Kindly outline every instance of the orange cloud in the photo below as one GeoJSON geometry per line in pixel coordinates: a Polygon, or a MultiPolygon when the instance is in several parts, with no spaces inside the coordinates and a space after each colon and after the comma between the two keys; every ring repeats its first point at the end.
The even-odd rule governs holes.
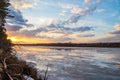
{"type": "Polygon", "coordinates": [[[118,24],[114,26],[117,30],[120,30],[120,24],[118,24]]]}

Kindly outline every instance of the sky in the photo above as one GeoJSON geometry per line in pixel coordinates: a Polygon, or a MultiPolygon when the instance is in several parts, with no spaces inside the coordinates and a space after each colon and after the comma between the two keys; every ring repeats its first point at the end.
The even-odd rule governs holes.
{"type": "Polygon", "coordinates": [[[69,42],[76,43],[80,43],[109,42],[120,42],[120,0],[10,0],[11,6],[7,7],[9,8],[9,14],[14,16],[14,18],[7,17],[6,19],[7,21],[6,25],[8,37],[10,39],[15,43],[60,43],[69,42]]]}

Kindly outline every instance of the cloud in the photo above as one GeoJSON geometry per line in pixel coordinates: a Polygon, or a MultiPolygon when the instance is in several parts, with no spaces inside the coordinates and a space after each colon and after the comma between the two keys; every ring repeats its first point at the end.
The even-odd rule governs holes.
{"type": "MultiPolygon", "coordinates": [[[[61,13],[62,13],[61,16],[64,16],[66,12],[68,12],[69,11],[71,15],[69,18],[65,19],[59,19],[49,18],[45,18],[41,17],[38,22],[41,24],[38,26],[30,24],[28,24],[28,21],[23,17],[21,12],[18,10],[16,9],[22,9],[25,7],[15,9],[13,8],[12,7],[10,11],[9,12],[10,14],[16,16],[12,19],[9,19],[8,17],[7,21],[10,25],[7,26],[7,28],[10,32],[11,30],[11,34],[17,36],[27,37],[34,38],[40,38],[47,39],[60,42],[62,41],[63,42],[73,41],[78,39],[82,40],[84,40],[80,38],[82,38],[86,39],[87,42],[88,38],[92,38],[96,35],[95,34],[89,31],[94,31],[94,26],[86,25],[77,25],[77,27],[75,26],[71,26],[71,24],[77,23],[82,18],[92,14],[96,9],[97,7],[97,3],[96,5],[92,7],[88,7],[82,8],[77,5],[69,4],[68,5],[64,4],[65,5],[61,4],[60,5],[64,10],[63,9],[61,13]],[[90,33],[83,34],[86,32],[90,32],[90,33]]],[[[29,6],[28,8],[30,8],[29,6]]]]}
{"type": "Polygon", "coordinates": [[[63,10],[59,15],[61,16],[65,16],[67,11],[63,10]]]}
{"type": "Polygon", "coordinates": [[[105,9],[97,9],[94,11],[100,13],[105,11],[105,9]]]}
{"type": "Polygon", "coordinates": [[[8,31],[19,31],[22,27],[18,25],[6,24],[5,29],[6,27],[8,31]]]}
{"type": "Polygon", "coordinates": [[[68,42],[74,39],[75,38],[73,38],[68,35],[71,35],[63,31],[61,31],[57,30],[59,31],[54,30],[56,31],[51,31],[43,32],[43,31],[36,34],[37,37],[39,38],[43,38],[51,40],[55,42],[68,42]]]}
{"type": "Polygon", "coordinates": [[[111,31],[110,34],[119,35],[120,35],[120,24],[117,24],[113,27],[115,27],[115,30],[111,31]]]}
{"type": "MultiPolygon", "coordinates": [[[[23,17],[21,12],[20,11],[16,9],[11,6],[7,9],[9,9],[8,13],[10,13],[8,14],[14,17],[10,18],[12,17],[6,17],[6,22],[7,20],[6,27],[6,28],[10,34],[11,35],[16,35],[20,36],[23,35],[23,36],[29,34],[31,34],[30,31],[28,32],[27,30],[31,30],[32,29],[33,31],[33,27],[34,25],[26,23],[29,21],[27,20],[23,17]],[[27,29],[25,32],[23,31],[26,29],[27,29]],[[25,33],[26,34],[24,34],[24,33],[25,33]]],[[[35,33],[35,32],[34,31],[34,33],[35,33]]],[[[33,33],[32,32],[32,34],[33,34],[33,33]]]]}
{"type": "MultiPolygon", "coordinates": [[[[38,32],[36,33],[36,37],[42,38],[46,38],[52,40],[58,41],[62,42],[61,41],[65,42],[67,41],[65,40],[70,41],[75,39],[75,36],[77,36],[77,34],[79,34],[90,31],[93,31],[93,28],[88,26],[81,26],[76,28],[76,27],[71,28],[69,27],[60,26],[59,24],[55,25],[57,24],[52,24],[50,25],[49,25],[44,28],[40,28],[38,32]],[[74,36],[71,37],[71,35],[75,35],[74,36]]],[[[87,36],[91,37],[90,36],[92,37],[92,35],[86,35],[88,34],[84,35],[84,37],[89,37],[87,36]]],[[[82,35],[81,37],[83,37],[82,35]]]]}
{"type": "Polygon", "coordinates": [[[66,31],[71,32],[79,32],[92,31],[93,29],[93,27],[89,26],[84,26],[74,27],[70,27],[66,25],[67,26],[66,28],[64,23],[63,25],[64,21],[63,22],[59,20],[53,20],[51,23],[51,24],[45,26],[45,29],[50,31],[54,30],[58,30],[56,29],[63,31],[64,31],[68,32],[66,31]]]}
{"type": "MultiPolygon", "coordinates": [[[[61,41],[65,42],[66,41],[70,41],[75,39],[77,35],[76,35],[72,37],[70,36],[77,33],[80,34],[84,32],[91,31],[95,30],[93,29],[94,28],[90,26],[86,26],[72,27],[68,26],[68,24],[72,24],[70,22],[66,24],[65,25],[66,20],[55,19],[49,18],[41,18],[39,21],[44,24],[41,24],[41,26],[35,26],[31,24],[26,23],[29,22],[25,19],[24,18],[19,10],[17,10],[12,7],[10,7],[10,9],[9,13],[15,17],[11,19],[12,18],[7,18],[7,21],[9,25],[8,24],[7,28],[10,32],[11,35],[18,36],[28,37],[35,38],[42,38],[51,40],[56,41],[61,41]],[[48,21],[48,23],[45,22],[48,21]]],[[[84,35],[84,37],[89,37],[87,36],[91,37],[90,36],[92,37],[92,35],[86,35],[88,34],[84,35]]],[[[83,37],[82,35],[81,37],[83,37]]]]}
{"type": "MultiPolygon", "coordinates": [[[[79,5],[69,4],[59,4],[59,5],[62,9],[71,13],[71,16],[67,19],[66,20],[65,22],[64,20],[64,24],[76,23],[77,22],[83,17],[87,16],[93,13],[96,9],[99,3],[95,3],[94,5],[88,7],[84,7],[83,9],[83,7],[79,7],[79,5]]],[[[61,14],[64,15],[64,13],[61,14]]]]}
{"type": "Polygon", "coordinates": [[[103,36],[96,39],[96,42],[120,42],[120,27],[119,29],[120,25],[120,24],[118,24],[114,26],[115,28],[116,29],[112,31],[107,33],[103,36]]]}
{"type": "MultiPolygon", "coordinates": [[[[70,41],[75,39],[75,37],[71,37],[71,35],[75,34],[73,35],[77,36],[76,33],[80,34],[85,32],[94,31],[93,27],[91,26],[84,26],[74,27],[70,27],[66,25],[66,27],[63,23],[62,25],[63,22],[59,20],[55,20],[51,19],[48,18],[51,22],[50,23],[43,26],[42,27],[42,23],[40,27],[36,27],[32,25],[31,25],[24,27],[22,27],[18,32],[17,31],[15,35],[22,36],[20,35],[27,37],[39,38],[48,39],[54,41],[60,41],[58,42],[64,41],[62,42],[70,41]]],[[[90,38],[90,35],[87,35],[87,34],[83,37],[87,37],[89,36],[90,38]]],[[[47,18],[45,18],[45,22],[47,19],[47,18]]]]}
{"type": "Polygon", "coordinates": [[[91,14],[92,12],[96,10],[96,6],[93,7],[91,8],[84,8],[84,9],[79,8],[75,10],[72,10],[72,13],[73,13],[72,16],[70,18],[66,20],[66,23],[69,24],[69,23],[75,23],[78,22],[81,18],[91,14]],[[73,11],[74,11],[74,12],[73,11]]]}
{"type": "Polygon", "coordinates": [[[67,10],[70,9],[75,8],[73,7],[78,7],[78,5],[71,4],[67,4],[59,3],[58,5],[62,8],[67,10]]]}
{"type": "Polygon", "coordinates": [[[76,23],[84,17],[89,16],[87,15],[92,15],[95,11],[100,12],[101,11],[102,13],[103,9],[97,9],[97,7],[99,4],[101,0],[98,0],[93,3],[95,4],[92,4],[92,6],[79,7],[79,5],[69,4],[61,4],[61,8],[62,8],[71,13],[71,16],[70,17],[65,20],[67,21],[64,21],[64,24],[67,24],[76,23]]]}
{"type": "MultiPolygon", "coordinates": [[[[18,33],[18,36],[21,32],[24,36],[40,38],[45,38],[55,40],[59,40],[57,41],[62,40],[60,41],[64,40],[63,41],[68,39],[73,40],[77,37],[74,36],[77,36],[76,33],[79,34],[84,33],[82,32],[94,31],[93,27],[89,26],[82,26],[74,27],[70,27],[70,24],[75,23],[76,23],[83,17],[89,15],[94,12],[95,9],[96,11],[96,6],[92,7],[88,7],[82,8],[78,7],[78,5],[69,4],[65,5],[67,4],[58,4],[64,9],[66,9],[62,11],[63,15],[62,13],[63,17],[64,15],[67,11],[68,10],[70,11],[72,16],[69,16],[71,17],[65,20],[55,19],[42,18],[40,19],[40,23],[44,23],[39,27],[35,27],[34,25],[28,27],[28,26],[29,25],[25,24],[27,26],[25,26],[21,29],[20,30],[18,33]],[[71,35],[74,35],[72,38],[71,35]],[[47,21],[48,23],[45,22],[47,21]]],[[[81,37],[79,36],[83,37],[92,37],[95,35],[93,34],[85,34],[83,35],[78,36],[81,37]]]]}
{"type": "Polygon", "coordinates": [[[53,39],[62,37],[64,34],[64,33],[50,32],[52,31],[44,32],[43,31],[41,32],[36,34],[36,36],[40,37],[41,38],[49,38],[53,39]]]}
{"type": "Polygon", "coordinates": [[[12,7],[13,5],[15,9],[20,9],[18,10],[22,9],[25,9],[34,7],[37,3],[36,4],[36,0],[10,0],[10,2],[12,5],[12,7]]]}
{"type": "Polygon", "coordinates": [[[94,37],[96,35],[94,34],[82,34],[78,35],[78,37],[94,37]]]}
{"type": "Polygon", "coordinates": [[[94,4],[99,3],[103,0],[84,0],[84,3],[87,4],[94,4]]]}
{"type": "Polygon", "coordinates": [[[75,7],[71,10],[71,13],[76,14],[81,14],[82,13],[84,9],[83,8],[75,7]]]}
{"type": "MultiPolygon", "coordinates": [[[[42,18],[41,22],[44,23],[40,25],[43,25],[39,28],[37,28],[37,29],[34,33],[35,36],[33,37],[46,38],[54,40],[63,41],[60,39],[66,40],[68,39],[73,40],[77,37],[76,33],[79,34],[84,33],[82,32],[94,31],[93,27],[89,26],[82,26],[74,27],[70,27],[70,24],[75,23],[76,23],[83,17],[89,15],[94,12],[95,9],[96,11],[96,5],[93,7],[89,7],[81,8],[77,6],[79,5],[67,4],[60,4],[58,5],[62,7],[60,8],[66,9],[61,12],[63,13],[62,16],[64,16],[64,13],[67,12],[68,9],[70,11],[72,16],[70,16],[70,18],[64,20],[56,19],[49,19],[45,18],[47,19],[42,18]],[[49,24],[47,23],[46,25],[46,21],[50,22],[49,23],[49,24]],[[74,35],[72,38],[71,35],[74,35]],[[51,21],[48,21],[49,20],[51,21]]],[[[92,37],[96,35],[93,34],[85,34],[83,35],[78,36],[81,37],[79,36],[83,37],[92,37]]],[[[27,35],[29,35],[28,33],[27,35]]]]}
{"type": "Polygon", "coordinates": [[[114,26],[117,30],[120,30],[120,24],[118,24],[114,26]]]}
{"type": "Polygon", "coordinates": [[[83,27],[73,28],[66,27],[68,28],[64,27],[63,26],[63,30],[75,32],[82,32],[89,31],[93,30],[92,27],[86,26],[83,27]]]}
{"type": "Polygon", "coordinates": [[[120,35],[107,35],[109,36],[106,35],[104,36],[103,36],[93,40],[93,42],[120,42],[120,35]]]}
{"type": "Polygon", "coordinates": [[[87,4],[91,2],[91,0],[85,0],[83,1],[87,4]]]}
{"type": "Polygon", "coordinates": [[[96,2],[96,4],[95,2],[92,6],[80,7],[78,6],[80,5],[68,4],[59,3],[59,6],[63,9],[61,13],[59,14],[63,16],[65,15],[65,11],[66,12],[70,13],[71,16],[65,20],[61,22],[63,23],[61,24],[65,24],[63,25],[67,24],[71,24],[76,23],[84,17],[85,17],[92,14],[93,13],[94,13],[97,8],[97,5],[98,7],[99,3],[97,3],[98,0],[96,2]],[[64,11],[64,12],[63,13],[63,11],[64,11]]]}
{"type": "Polygon", "coordinates": [[[27,20],[23,18],[22,13],[18,10],[17,10],[11,6],[9,8],[8,14],[9,12],[9,15],[14,16],[13,18],[7,17],[6,19],[8,23],[15,24],[25,25],[27,21],[27,20]]]}
{"type": "Polygon", "coordinates": [[[120,36],[120,30],[115,30],[109,33],[112,34],[117,34],[115,35],[119,34],[120,36]]]}

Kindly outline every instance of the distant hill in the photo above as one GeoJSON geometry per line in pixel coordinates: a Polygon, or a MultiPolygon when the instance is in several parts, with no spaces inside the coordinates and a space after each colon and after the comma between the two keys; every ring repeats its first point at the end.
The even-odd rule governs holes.
{"type": "Polygon", "coordinates": [[[120,42],[114,42],[110,43],[47,43],[33,44],[13,44],[16,45],[29,46],[51,46],[64,47],[120,47],[120,42]]]}

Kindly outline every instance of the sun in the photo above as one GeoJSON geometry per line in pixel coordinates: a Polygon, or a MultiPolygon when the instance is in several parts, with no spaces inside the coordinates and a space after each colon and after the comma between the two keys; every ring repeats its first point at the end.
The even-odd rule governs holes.
{"type": "Polygon", "coordinates": [[[9,39],[13,40],[11,41],[16,41],[16,38],[13,37],[9,39]]]}
{"type": "Polygon", "coordinates": [[[14,37],[8,37],[8,39],[10,39],[12,41],[16,41],[18,40],[14,37]]]}

